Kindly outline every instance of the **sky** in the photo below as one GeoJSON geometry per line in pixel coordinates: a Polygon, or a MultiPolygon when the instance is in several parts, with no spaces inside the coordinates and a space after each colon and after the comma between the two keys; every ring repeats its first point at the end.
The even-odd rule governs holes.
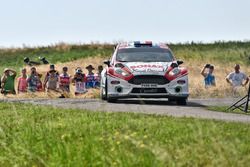
{"type": "Polygon", "coordinates": [[[146,40],[150,40],[158,42],[186,42],[190,41],[203,42],[211,42],[221,40],[250,40],[250,14],[249,10],[250,4],[250,0],[151,0],[0,0],[0,47],[24,46],[22,45],[35,46],[54,44],[60,42],[75,43],[108,42],[146,40]]]}

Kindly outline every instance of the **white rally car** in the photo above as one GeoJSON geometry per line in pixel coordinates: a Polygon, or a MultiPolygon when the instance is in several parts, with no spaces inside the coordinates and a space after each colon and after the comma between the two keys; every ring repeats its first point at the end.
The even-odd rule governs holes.
{"type": "Polygon", "coordinates": [[[181,105],[186,105],[186,101],[189,95],[188,86],[188,72],[186,68],[179,66],[184,62],[176,60],[168,46],[164,44],[155,44],[149,41],[144,42],[135,42],[118,44],[111,59],[104,62],[107,66],[102,72],[101,77],[101,98],[109,102],[113,102],[121,98],[133,98],[137,97],[148,98],[168,98],[169,101],[175,101],[181,105]]]}

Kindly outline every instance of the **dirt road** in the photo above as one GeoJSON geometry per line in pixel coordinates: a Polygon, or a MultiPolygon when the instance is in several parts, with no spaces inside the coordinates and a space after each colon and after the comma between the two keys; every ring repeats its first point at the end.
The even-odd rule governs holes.
{"type": "Polygon", "coordinates": [[[122,100],[117,103],[108,103],[104,101],[97,99],[0,99],[0,101],[11,102],[16,102],[29,103],[41,105],[50,105],[56,107],[68,108],[81,109],[85,109],[94,111],[123,112],[130,112],[150,114],[154,114],[171,116],[176,117],[190,117],[207,119],[211,119],[228,121],[245,122],[250,123],[250,116],[241,114],[225,113],[219,112],[209,111],[204,108],[206,106],[216,106],[220,105],[223,106],[232,104],[236,99],[190,99],[187,106],[178,106],[174,104],[168,102],[167,100],[161,99],[153,100],[155,99],[145,100],[135,100],[137,99],[122,100]]]}

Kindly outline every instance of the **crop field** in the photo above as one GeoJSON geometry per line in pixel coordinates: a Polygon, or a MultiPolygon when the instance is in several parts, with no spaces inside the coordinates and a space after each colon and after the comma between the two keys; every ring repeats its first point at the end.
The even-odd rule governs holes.
{"type": "Polygon", "coordinates": [[[186,118],[178,118],[150,115],[126,113],[111,113],[87,111],[83,110],[61,109],[24,104],[13,103],[0,103],[0,166],[8,167],[11,166],[73,166],[250,166],[250,147],[249,143],[250,133],[250,128],[249,124],[234,123],[186,118]]]}

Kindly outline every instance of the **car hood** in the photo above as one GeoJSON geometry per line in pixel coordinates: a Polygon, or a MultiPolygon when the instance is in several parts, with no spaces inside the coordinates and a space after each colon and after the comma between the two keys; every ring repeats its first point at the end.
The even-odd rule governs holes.
{"type": "Polygon", "coordinates": [[[171,64],[173,62],[128,62],[126,63],[122,63],[134,74],[138,74],[136,73],[143,74],[162,74],[164,75],[166,71],[171,64]]]}

